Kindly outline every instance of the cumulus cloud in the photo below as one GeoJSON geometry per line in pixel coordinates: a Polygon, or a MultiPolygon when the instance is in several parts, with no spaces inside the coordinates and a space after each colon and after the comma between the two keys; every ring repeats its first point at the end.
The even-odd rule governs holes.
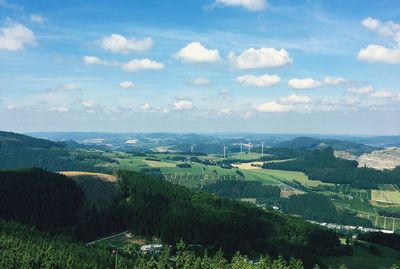
{"type": "Polygon", "coordinates": [[[145,51],[150,49],[153,45],[153,40],[149,37],[144,38],[143,40],[129,39],[124,36],[117,34],[112,34],[108,37],[104,37],[101,41],[101,47],[106,50],[108,50],[114,53],[126,53],[138,51],[145,51]]]}
{"type": "Polygon", "coordinates": [[[311,78],[301,79],[296,78],[294,79],[289,80],[288,84],[291,88],[300,90],[317,88],[318,87],[322,86],[322,83],[315,80],[311,78]]]}
{"type": "Polygon", "coordinates": [[[82,59],[84,63],[91,65],[109,65],[109,62],[103,60],[95,56],[84,56],[82,59]]]}
{"type": "Polygon", "coordinates": [[[191,101],[189,100],[180,100],[175,102],[174,101],[173,108],[175,110],[191,110],[193,107],[193,105],[191,101]]]}
{"type": "Polygon", "coordinates": [[[295,95],[294,94],[289,96],[281,98],[279,101],[279,104],[286,105],[295,105],[304,104],[308,104],[312,103],[312,99],[311,98],[307,96],[303,96],[295,95]]]}
{"type": "Polygon", "coordinates": [[[293,62],[288,52],[284,49],[277,50],[273,48],[263,47],[259,49],[251,48],[247,49],[238,56],[233,52],[229,52],[228,58],[231,62],[232,66],[239,69],[253,69],[260,68],[277,67],[287,65],[293,62]]]}
{"type": "Polygon", "coordinates": [[[83,100],[81,103],[81,105],[87,108],[91,108],[95,106],[95,101],[93,100],[83,100]]]}
{"type": "Polygon", "coordinates": [[[352,87],[347,89],[347,92],[351,94],[363,95],[372,93],[374,90],[372,86],[364,86],[362,87],[352,87]]]}
{"type": "Polygon", "coordinates": [[[135,72],[145,70],[159,70],[164,68],[164,64],[146,58],[142,59],[133,59],[126,63],[120,63],[115,61],[113,62],[106,61],[99,58],[95,56],[86,56],[82,58],[83,62],[89,65],[98,65],[114,67],[121,67],[122,70],[128,72],[135,72]]]}
{"type": "Polygon", "coordinates": [[[365,48],[360,50],[357,57],[359,60],[369,62],[378,62],[394,64],[400,64],[400,48],[396,48],[392,49],[380,45],[372,44],[370,45],[369,45],[365,48]]]}
{"type": "Polygon", "coordinates": [[[377,62],[395,64],[400,64],[400,24],[397,24],[391,21],[383,22],[379,20],[374,18],[368,17],[361,22],[363,26],[364,26],[371,31],[383,37],[390,38],[396,43],[396,47],[390,48],[376,44],[370,44],[365,48],[360,50],[357,56],[358,60],[369,62],[377,62]]]}
{"type": "Polygon", "coordinates": [[[34,33],[28,28],[21,24],[13,24],[8,27],[0,28],[0,50],[8,50],[13,51],[22,50],[27,45],[36,45],[36,39],[34,33]]]}
{"type": "Polygon", "coordinates": [[[256,110],[260,112],[286,112],[290,111],[291,107],[289,106],[280,104],[276,102],[267,102],[262,104],[261,104],[256,107],[256,110]]]}
{"type": "Polygon", "coordinates": [[[122,70],[128,72],[135,72],[145,70],[159,70],[164,68],[164,64],[145,58],[143,59],[134,59],[122,65],[122,70]]]}
{"type": "Polygon", "coordinates": [[[225,6],[242,7],[248,10],[253,11],[260,11],[264,10],[267,6],[267,1],[265,0],[215,0],[214,5],[217,6],[225,6]]]}
{"type": "Polygon", "coordinates": [[[190,43],[184,47],[174,55],[175,58],[185,63],[192,64],[213,63],[217,62],[221,60],[218,49],[208,49],[203,46],[200,42],[193,42],[191,43],[190,43]]]}
{"type": "Polygon", "coordinates": [[[128,89],[136,87],[135,86],[135,84],[133,82],[129,81],[124,81],[119,84],[120,88],[124,89],[128,89]]]}
{"type": "Polygon", "coordinates": [[[347,81],[344,78],[340,77],[326,77],[324,80],[324,84],[327,85],[332,86],[336,86],[344,83],[347,81]]]}
{"type": "Polygon", "coordinates": [[[30,15],[30,20],[33,22],[41,24],[45,22],[45,18],[39,15],[33,14],[30,15]]]}
{"type": "Polygon", "coordinates": [[[377,19],[370,17],[368,17],[361,22],[365,27],[371,31],[376,33],[383,37],[388,37],[394,39],[400,46],[400,24],[397,24],[391,21],[383,22],[377,19]]]}
{"type": "Polygon", "coordinates": [[[280,82],[281,78],[277,75],[271,75],[265,74],[260,76],[256,76],[247,74],[247,75],[238,76],[236,80],[238,83],[244,86],[261,87],[259,88],[266,87],[270,87],[276,85],[280,82]]]}
{"type": "Polygon", "coordinates": [[[380,90],[374,92],[370,94],[370,97],[373,98],[381,98],[385,99],[388,98],[392,98],[396,96],[396,94],[390,91],[384,89],[380,89],[380,90]]]}
{"type": "Polygon", "coordinates": [[[191,85],[200,86],[205,86],[210,84],[211,82],[210,80],[204,77],[197,77],[190,81],[187,81],[187,84],[191,85]]]}

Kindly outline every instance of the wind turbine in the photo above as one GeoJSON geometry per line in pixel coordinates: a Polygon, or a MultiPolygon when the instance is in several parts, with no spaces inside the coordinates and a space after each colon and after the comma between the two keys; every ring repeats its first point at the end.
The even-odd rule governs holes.
{"type": "Polygon", "coordinates": [[[244,143],[240,142],[240,152],[242,155],[243,151],[243,144],[244,143]]]}
{"type": "Polygon", "coordinates": [[[251,143],[249,138],[248,140],[248,152],[250,155],[251,151],[251,143]]]}
{"type": "Polygon", "coordinates": [[[227,157],[226,156],[226,147],[227,146],[223,145],[223,158],[227,157]]]}
{"type": "Polygon", "coordinates": [[[264,142],[261,142],[261,154],[264,155],[264,142]]]}
{"type": "Polygon", "coordinates": [[[192,154],[194,151],[194,144],[190,146],[190,150],[192,154]]]}

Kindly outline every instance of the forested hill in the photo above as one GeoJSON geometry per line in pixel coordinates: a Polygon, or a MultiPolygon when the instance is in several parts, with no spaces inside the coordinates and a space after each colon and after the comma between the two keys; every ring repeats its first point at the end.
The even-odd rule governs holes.
{"type": "Polygon", "coordinates": [[[53,148],[65,148],[66,146],[65,144],[51,141],[43,139],[35,138],[26,135],[10,132],[0,131],[0,150],[8,149],[13,148],[11,149],[18,148],[28,148],[26,147],[33,148],[48,149],[53,148]]]}
{"type": "Polygon", "coordinates": [[[0,132],[0,169],[7,169],[26,168],[37,167],[52,171],[62,171],[71,170],[99,172],[111,172],[109,168],[95,166],[98,162],[98,160],[93,160],[82,154],[73,154],[73,149],[67,147],[67,144],[59,142],[55,142],[43,139],[39,139],[24,135],[10,132],[0,132]]]}
{"type": "Polygon", "coordinates": [[[314,150],[319,148],[323,148],[330,147],[336,150],[345,150],[352,153],[358,155],[367,152],[371,152],[377,149],[377,148],[360,143],[350,141],[346,141],[333,139],[318,139],[310,137],[298,137],[291,140],[286,141],[282,142],[275,146],[279,148],[293,148],[314,150]]]}
{"type": "Polygon", "coordinates": [[[263,168],[284,170],[299,171],[304,172],[310,179],[319,180],[326,182],[342,184],[351,184],[356,187],[365,188],[376,188],[378,184],[397,184],[400,179],[400,167],[398,167],[393,170],[386,170],[382,171],[369,168],[359,168],[357,161],[353,161],[336,158],[332,148],[323,148],[325,149],[316,150],[306,153],[305,155],[294,160],[277,163],[264,163],[263,168]]]}
{"type": "Polygon", "coordinates": [[[149,237],[156,236],[166,243],[174,245],[182,240],[187,243],[206,247],[212,250],[222,249],[227,255],[232,255],[237,251],[254,256],[267,253],[275,257],[281,254],[288,258],[293,256],[302,259],[306,265],[315,264],[317,255],[336,255],[342,251],[337,234],[299,219],[279,213],[266,211],[249,204],[234,201],[198,191],[188,189],[157,178],[153,178],[136,172],[121,172],[117,197],[113,204],[101,210],[94,208],[85,208],[84,197],[78,185],[72,180],[61,175],[37,169],[19,171],[0,171],[0,199],[2,206],[0,210],[0,219],[17,221],[43,230],[74,237],[80,240],[92,240],[111,233],[123,231],[127,229],[134,234],[149,237]]]}

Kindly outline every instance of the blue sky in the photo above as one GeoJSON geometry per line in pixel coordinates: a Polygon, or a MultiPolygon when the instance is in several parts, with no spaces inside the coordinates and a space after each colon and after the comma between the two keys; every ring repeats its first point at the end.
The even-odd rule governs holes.
{"type": "Polygon", "coordinates": [[[236,132],[355,134],[400,134],[400,3],[394,0],[370,1],[315,1],[241,0],[133,1],[24,1],[0,0],[0,129],[18,131],[103,131],[236,132]]]}

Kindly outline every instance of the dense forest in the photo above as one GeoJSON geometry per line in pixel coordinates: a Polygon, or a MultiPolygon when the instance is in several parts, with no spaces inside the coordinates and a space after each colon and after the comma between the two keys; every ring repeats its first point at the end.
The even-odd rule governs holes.
{"type": "Polygon", "coordinates": [[[15,171],[1,171],[0,198],[2,205],[0,212],[0,219],[17,221],[54,234],[59,233],[80,240],[88,241],[115,232],[129,230],[135,234],[146,236],[157,236],[164,242],[173,245],[181,241],[190,244],[200,244],[212,251],[222,249],[228,257],[238,251],[254,257],[266,252],[274,257],[281,255],[288,258],[293,256],[303,260],[306,265],[316,264],[316,255],[333,255],[343,251],[335,233],[292,217],[277,212],[267,212],[250,204],[238,202],[199,191],[192,190],[172,184],[166,181],[136,172],[120,171],[118,187],[115,199],[108,207],[100,209],[94,204],[88,204],[83,191],[75,181],[62,175],[37,169],[15,171]]]}
{"type": "Polygon", "coordinates": [[[135,172],[122,171],[119,175],[120,192],[119,201],[112,210],[116,214],[121,211],[119,222],[126,222],[130,231],[147,236],[158,236],[166,243],[174,244],[182,240],[187,243],[204,245],[216,249],[220,248],[226,252],[233,254],[236,250],[249,255],[257,255],[261,253],[268,253],[274,256],[281,254],[286,257],[293,256],[307,260],[313,259],[314,255],[331,255],[342,251],[336,234],[332,232],[310,224],[302,220],[278,213],[266,211],[249,204],[234,201],[198,191],[192,190],[158,179],[153,179],[135,172]]]}
{"type": "Polygon", "coordinates": [[[398,234],[389,234],[378,232],[373,232],[369,233],[361,234],[358,237],[359,240],[368,241],[366,242],[374,243],[390,247],[396,250],[400,251],[400,235],[398,234]]]}
{"type": "Polygon", "coordinates": [[[349,184],[359,188],[376,188],[378,184],[397,184],[400,178],[400,167],[398,167],[393,170],[386,170],[382,171],[369,168],[359,168],[357,162],[338,158],[334,156],[332,148],[325,148],[320,150],[316,150],[307,153],[303,156],[290,161],[275,163],[265,163],[262,168],[298,171],[303,171],[310,179],[339,184],[349,184]]]}
{"type": "Polygon", "coordinates": [[[13,220],[30,225],[34,225],[40,229],[47,230],[56,230],[69,228],[75,224],[77,220],[78,213],[83,203],[83,193],[76,183],[72,180],[60,174],[50,173],[40,169],[26,169],[28,170],[10,171],[0,171],[0,218],[8,220],[13,220]]]}
{"type": "Polygon", "coordinates": [[[267,185],[263,185],[262,182],[256,181],[248,181],[226,180],[218,181],[214,183],[204,185],[202,189],[204,191],[214,193],[220,196],[230,198],[276,198],[280,197],[280,188],[277,186],[267,185]]]}
{"type": "MultiPolygon", "coordinates": [[[[93,247],[85,245],[62,236],[53,236],[39,232],[36,230],[20,224],[11,222],[0,221],[0,268],[15,269],[29,269],[34,268],[53,269],[51,268],[73,269],[114,268],[115,262],[115,255],[113,255],[112,249],[98,246],[93,247]]],[[[160,255],[154,256],[150,256],[141,252],[136,248],[128,246],[122,246],[118,251],[117,267],[121,269],[146,269],[150,268],[199,269],[304,269],[302,262],[292,258],[287,261],[281,257],[273,259],[267,256],[261,256],[257,263],[252,262],[245,256],[236,253],[233,258],[229,260],[225,259],[222,252],[218,252],[214,255],[208,255],[206,251],[203,255],[198,255],[191,251],[183,244],[179,243],[176,247],[171,248],[165,248],[160,255]]],[[[314,266],[315,269],[320,268],[319,266],[314,266]]]]}

